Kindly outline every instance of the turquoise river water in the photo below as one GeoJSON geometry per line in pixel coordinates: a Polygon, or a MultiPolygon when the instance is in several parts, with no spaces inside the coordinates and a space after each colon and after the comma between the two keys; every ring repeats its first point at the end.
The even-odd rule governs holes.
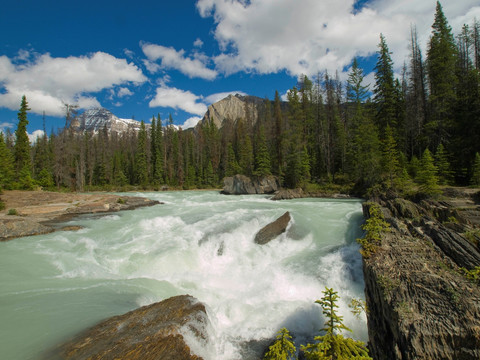
{"type": "Polygon", "coordinates": [[[195,339],[187,339],[196,353],[206,359],[248,359],[258,357],[260,349],[282,327],[287,327],[295,336],[297,344],[313,338],[323,326],[321,308],[313,302],[321,297],[325,286],[333,287],[340,295],[339,310],[346,325],[353,329],[356,338],[367,341],[366,318],[357,319],[351,314],[347,305],[352,297],[363,298],[363,278],[361,260],[355,239],[362,234],[360,227],[363,221],[360,200],[303,199],[274,202],[263,196],[225,196],[213,191],[187,191],[132,194],[152,198],[166,203],[157,206],[93,217],[82,217],[69,223],[85,227],[77,232],[58,232],[46,235],[22,238],[0,243],[0,359],[17,360],[39,359],[56,345],[104,319],[178,294],[190,294],[206,304],[210,321],[208,345],[195,343],[195,339]],[[266,245],[257,245],[252,241],[259,229],[280,216],[289,210],[293,218],[286,232],[266,245]]]}

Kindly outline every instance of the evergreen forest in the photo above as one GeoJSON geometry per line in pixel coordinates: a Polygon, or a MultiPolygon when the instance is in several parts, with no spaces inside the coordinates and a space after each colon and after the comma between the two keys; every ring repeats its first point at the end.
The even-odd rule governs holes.
{"type": "Polygon", "coordinates": [[[342,82],[337,74],[320,73],[313,77],[301,76],[298,82],[288,93],[286,103],[276,91],[273,100],[247,97],[246,107],[256,107],[258,118],[231,119],[219,130],[212,121],[203,121],[193,129],[182,130],[174,126],[172,116],[165,120],[156,115],[148,126],[142,121],[140,130],[118,134],[104,130],[96,134],[75,132],[68,125],[76,115],[74,108],[66,107],[66,127],[29,143],[26,129],[28,122],[28,100],[23,96],[18,113],[18,126],[14,133],[0,134],[0,189],[64,189],[72,191],[146,189],[160,189],[166,186],[177,189],[219,188],[224,177],[239,174],[250,176],[277,175],[286,188],[304,187],[309,191],[329,187],[361,195],[369,191],[394,191],[406,195],[418,192],[433,196],[441,185],[480,185],[480,23],[476,20],[463,26],[460,33],[454,35],[438,2],[425,55],[421,51],[414,25],[408,40],[410,53],[399,76],[394,74],[394,67],[386,36],[379,35],[374,84],[365,84],[363,71],[355,58],[346,81],[342,82]]]}

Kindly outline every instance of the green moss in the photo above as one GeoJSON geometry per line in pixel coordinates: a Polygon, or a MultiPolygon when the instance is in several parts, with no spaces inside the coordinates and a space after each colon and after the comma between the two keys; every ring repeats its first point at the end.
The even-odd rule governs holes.
{"type": "Polygon", "coordinates": [[[17,210],[12,208],[13,209],[9,209],[7,213],[7,215],[18,215],[18,214],[17,210]]]}

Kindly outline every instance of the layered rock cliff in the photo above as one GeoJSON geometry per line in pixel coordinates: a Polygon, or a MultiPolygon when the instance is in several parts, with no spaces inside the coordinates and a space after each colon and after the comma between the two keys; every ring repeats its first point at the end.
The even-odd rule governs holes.
{"type": "MultiPolygon", "coordinates": [[[[449,359],[454,360],[480,359],[480,285],[467,279],[462,268],[471,269],[480,265],[480,247],[479,243],[480,205],[478,195],[470,191],[448,190],[441,201],[423,200],[415,203],[402,198],[375,199],[391,229],[383,233],[381,242],[373,253],[364,258],[364,274],[365,282],[371,355],[377,360],[449,359]]],[[[364,213],[368,218],[371,201],[364,204],[364,213]]]]}
{"type": "Polygon", "coordinates": [[[255,124],[258,118],[258,105],[263,102],[263,99],[252,96],[243,96],[236,94],[238,95],[230,95],[223,99],[209,106],[206,113],[197,126],[199,126],[206,121],[212,121],[219,129],[223,127],[226,122],[230,122],[235,123],[239,118],[252,125],[255,124]]]}

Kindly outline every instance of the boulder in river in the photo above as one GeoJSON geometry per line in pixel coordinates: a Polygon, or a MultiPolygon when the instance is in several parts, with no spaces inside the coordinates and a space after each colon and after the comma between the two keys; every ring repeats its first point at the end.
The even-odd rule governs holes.
{"type": "Polygon", "coordinates": [[[280,187],[279,181],[277,177],[273,176],[256,177],[250,178],[246,176],[238,174],[232,177],[228,177],[224,178],[224,185],[222,193],[229,195],[256,194],[272,194],[277,191],[280,187]]]}
{"type": "Polygon", "coordinates": [[[274,239],[281,234],[286,231],[286,229],[289,223],[291,218],[288,211],[273,222],[267,225],[260,230],[256,235],[254,241],[258,244],[263,245],[274,239]]]}
{"type": "Polygon", "coordinates": [[[89,359],[107,360],[111,359],[136,360],[159,360],[163,359],[180,360],[201,360],[200,356],[193,354],[192,350],[185,340],[185,334],[189,334],[189,338],[193,337],[196,344],[208,344],[206,329],[208,321],[205,306],[196,299],[188,295],[173,297],[160,302],[145,306],[122,315],[112,317],[100,323],[61,347],[57,357],[70,360],[89,359]]]}

